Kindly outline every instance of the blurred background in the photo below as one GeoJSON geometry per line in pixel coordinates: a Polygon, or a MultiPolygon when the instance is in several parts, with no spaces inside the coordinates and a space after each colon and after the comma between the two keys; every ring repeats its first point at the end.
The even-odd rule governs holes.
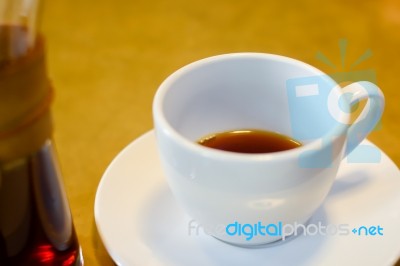
{"type": "Polygon", "coordinates": [[[259,52],[279,54],[302,60],[330,74],[353,71],[372,70],[376,75],[377,83],[384,92],[387,102],[380,129],[374,131],[369,138],[391,157],[396,164],[400,166],[400,122],[400,94],[398,85],[400,74],[400,3],[396,0],[368,1],[327,1],[322,4],[318,0],[294,1],[251,0],[247,1],[194,1],[96,0],[60,0],[56,1],[44,1],[42,28],[47,37],[49,71],[56,90],[56,98],[53,111],[56,128],[55,138],[76,228],[84,254],[86,265],[113,265],[98,236],[93,216],[93,205],[97,186],[105,169],[118,152],[134,139],[152,128],[151,104],[154,93],[161,82],[171,73],[182,66],[196,60],[218,54],[236,52],[259,52]],[[340,54],[339,42],[347,43],[346,54],[340,54]],[[366,52],[365,60],[351,67],[366,52]]]}

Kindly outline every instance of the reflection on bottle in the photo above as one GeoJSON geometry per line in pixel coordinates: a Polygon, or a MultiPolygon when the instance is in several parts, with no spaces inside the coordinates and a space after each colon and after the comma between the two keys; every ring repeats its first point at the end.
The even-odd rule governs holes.
{"type": "Polygon", "coordinates": [[[71,243],[72,237],[72,220],[66,196],[61,186],[60,173],[50,141],[48,141],[36,155],[32,160],[32,169],[34,197],[36,203],[38,215],[43,227],[43,229],[48,239],[57,250],[62,251],[68,249],[71,243]]]}

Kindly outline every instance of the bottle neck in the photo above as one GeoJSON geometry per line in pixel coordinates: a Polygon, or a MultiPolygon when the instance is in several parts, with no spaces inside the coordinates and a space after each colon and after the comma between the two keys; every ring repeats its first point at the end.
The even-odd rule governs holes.
{"type": "Polygon", "coordinates": [[[0,3],[0,66],[27,55],[35,44],[37,36],[39,3],[39,0],[1,0],[0,3]]]}
{"type": "Polygon", "coordinates": [[[36,22],[39,0],[0,0],[0,120],[0,161],[7,161],[20,158],[38,150],[51,135],[52,130],[50,108],[53,92],[46,70],[44,40],[42,36],[36,32],[36,22]]]}

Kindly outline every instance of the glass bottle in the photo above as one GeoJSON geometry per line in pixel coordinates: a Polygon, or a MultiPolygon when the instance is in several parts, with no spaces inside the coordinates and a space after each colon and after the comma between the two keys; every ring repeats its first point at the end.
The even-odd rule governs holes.
{"type": "Polygon", "coordinates": [[[53,91],[47,76],[45,60],[44,38],[37,30],[37,21],[40,2],[36,0],[0,0],[0,265],[58,265],[62,266],[83,265],[80,246],[75,231],[66,195],[63,187],[61,175],[58,167],[52,141],[52,128],[50,108],[53,95],[53,91]]]}

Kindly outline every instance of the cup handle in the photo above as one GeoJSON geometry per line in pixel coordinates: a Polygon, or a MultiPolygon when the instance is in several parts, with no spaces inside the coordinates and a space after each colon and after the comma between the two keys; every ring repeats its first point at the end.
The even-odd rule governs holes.
{"type": "Polygon", "coordinates": [[[352,96],[349,100],[350,106],[354,105],[361,100],[368,99],[367,103],[361,113],[348,129],[347,136],[347,143],[345,152],[345,156],[349,155],[367,136],[374,128],[379,121],[382,115],[384,108],[385,101],[384,96],[381,90],[374,84],[370,82],[366,81],[359,81],[351,84],[343,88],[343,95],[349,94],[352,96]]]}

